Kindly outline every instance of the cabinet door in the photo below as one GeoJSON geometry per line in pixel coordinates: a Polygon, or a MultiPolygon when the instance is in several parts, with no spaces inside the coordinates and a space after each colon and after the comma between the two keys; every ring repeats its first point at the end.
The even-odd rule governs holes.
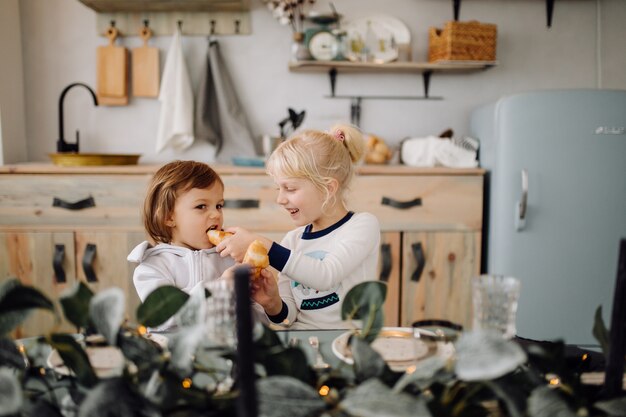
{"type": "Polygon", "coordinates": [[[87,283],[94,293],[110,287],[120,287],[126,295],[126,317],[135,322],[135,312],[140,303],[132,279],[134,269],[136,265],[127,261],[127,256],[134,247],[146,239],[144,232],[126,232],[82,231],[75,234],[77,277],[87,283]]]}
{"type": "Polygon", "coordinates": [[[401,271],[400,264],[400,248],[401,236],[400,232],[386,232],[381,234],[381,240],[378,276],[380,280],[387,283],[387,292],[384,310],[385,326],[395,327],[399,326],[400,307],[400,275],[401,271]]]}
{"type": "MultiPolygon", "coordinates": [[[[75,283],[74,236],[72,232],[47,233],[33,232],[1,232],[0,237],[0,276],[2,281],[11,278],[18,278],[23,284],[35,287],[56,303],[61,292],[75,283]]],[[[51,313],[41,310],[35,310],[26,322],[14,332],[15,337],[26,337],[44,334],[52,330],[55,325],[54,317],[51,313]]],[[[69,331],[76,330],[64,322],[57,331],[69,331]]]]}
{"type": "Polygon", "coordinates": [[[403,237],[402,299],[401,322],[403,326],[410,326],[415,320],[432,319],[445,319],[462,325],[467,328],[471,322],[471,277],[479,273],[480,263],[480,232],[406,232],[403,237]]]}

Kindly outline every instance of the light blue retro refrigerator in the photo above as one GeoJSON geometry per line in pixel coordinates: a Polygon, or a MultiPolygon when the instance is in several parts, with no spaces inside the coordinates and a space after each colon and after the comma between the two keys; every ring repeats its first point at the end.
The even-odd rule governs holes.
{"type": "Polygon", "coordinates": [[[602,304],[604,321],[608,327],[617,268],[619,240],[626,235],[626,90],[584,90],[556,90],[532,92],[509,96],[474,111],[471,118],[471,134],[480,140],[480,164],[489,171],[486,178],[485,224],[483,269],[487,272],[514,276],[522,280],[517,322],[517,335],[542,340],[564,339],[569,344],[598,345],[592,335],[594,312],[602,304]]]}

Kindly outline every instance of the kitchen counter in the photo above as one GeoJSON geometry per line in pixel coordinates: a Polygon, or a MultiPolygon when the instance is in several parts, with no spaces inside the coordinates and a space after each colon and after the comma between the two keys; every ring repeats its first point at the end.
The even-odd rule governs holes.
{"type": "MultiPolygon", "coordinates": [[[[39,174],[151,174],[157,171],[161,164],[147,164],[116,166],[90,166],[64,167],[42,162],[33,162],[4,165],[0,166],[0,173],[39,174]]],[[[484,174],[485,170],[481,168],[451,168],[441,167],[423,168],[411,167],[403,165],[361,165],[358,169],[359,174],[373,175],[377,174],[394,175],[457,175],[461,174],[478,175],[484,174]]],[[[231,165],[211,165],[219,174],[265,174],[265,169],[261,167],[247,167],[231,165]]]]}

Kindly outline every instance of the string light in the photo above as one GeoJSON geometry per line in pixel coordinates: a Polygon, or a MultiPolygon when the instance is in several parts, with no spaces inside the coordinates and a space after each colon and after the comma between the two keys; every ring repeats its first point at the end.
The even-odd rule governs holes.
{"type": "Polygon", "coordinates": [[[318,391],[320,396],[325,396],[329,394],[330,390],[330,388],[326,385],[322,385],[324,386],[320,387],[319,391],[318,391]]]}
{"type": "Polygon", "coordinates": [[[147,333],[147,328],[145,326],[141,325],[137,328],[138,333],[143,336],[144,335],[147,333]]]}
{"type": "Polygon", "coordinates": [[[183,388],[188,389],[192,386],[192,380],[189,378],[185,378],[182,382],[182,384],[183,388]]]}

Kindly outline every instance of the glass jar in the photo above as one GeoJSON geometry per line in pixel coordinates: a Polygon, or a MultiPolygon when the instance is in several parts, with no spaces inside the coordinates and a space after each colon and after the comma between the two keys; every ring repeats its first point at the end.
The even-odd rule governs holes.
{"type": "Polygon", "coordinates": [[[293,60],[298,61],[307,60],[311,59],[309,51],[304,41],[305,37],[303,32],[294,32],[293,37],[291,55],[293,60]]]}

